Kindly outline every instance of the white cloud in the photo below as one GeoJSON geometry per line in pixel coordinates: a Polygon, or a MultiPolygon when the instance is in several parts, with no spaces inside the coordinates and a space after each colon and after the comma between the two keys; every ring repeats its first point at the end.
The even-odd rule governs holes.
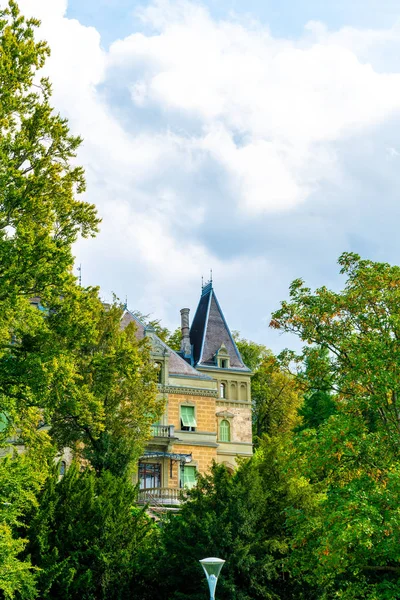
{"type": "MultiPolygon", "coordinates": [[[[390,56],[393,48],[399,49],[400,32],[397,28],[377,31],[346,28],[332,33],[322,23],[309,23],[300,40],[277,39],[260,23],[236,20],[215,21],[198,2],[161,0],[150,3],[140,13],[145,30],[113,43],[108,52],[103,49],[98,31],[66,17],[66,0],[20,0],[21,8],[42,18],[41,34],[49,41],[53,53],[45,69],[54,83],[54,104],[70,121],[73,131],[85,137],[79,157],[87,169],[88,187],[87,199],[97,204],[104,219],[101,234],[96,241],[78,245],[81,260],[88,260],[83,269],[90,281],[143,300],[142,310],[153,309],[170,323],[169,307],[177,296],[189,296],[201,274],[212,268],[236,306],[240,294],[262,278],[262,293],[268,296],[272,279],[280,276],[278,267],[272,264],[265,245],[265,258],[247,249],[252,243],[252,230],[276,216],[297,214],[327,181],[340,187],[343,176],[337,153],[338,144],[381,125],[400,110],[400,68],[390,56]],[[243,237],[236,247],[231,241],[243,237]]],[[[324,235],[324,218],[318,220],[318,241],[328,237],[336,253],[335,242],[346,240],[346,232],[324,235]]],[[[297,222],[288,226],[291,238],[300,243],[297,222]]],[[[392,159],[399,154],[390,139],[384,146],[392,159]]],[[[256,284],[258,308],[261,293],[256,284]]]]}
{"type": "Polygon", "coordinates": [[[238,205],[245,211],[257,212],[286,210],[303,201],[326,175],[326,168],[333,167],[334,155],[327,162],[327,149],[321,146],[376,125],[400,109],[400,73],[379,73],[365,60],[369,47],[399,39],[400,31],[359,31],[348,28],[331,35],[322,24],[310,23],[304,38],[295,42],[273,39],[267,30],[255,25],[249,28],[237,22],[214,22],[202,6],[188,2],[159,1],[143,10],[141,18],[157,32],[147,35],[136,33],[111,45],[109,57],[109,69],[119,68],[134,79],[131,83],[133,101],[138,106],[155,106],[171,114],[175,112],[200,120],[204,130],[197,140],[200,148],[207,148],[214,159],[220,162],[240,192],[237,198],[238,205]],[[238,146],[234,137],[239,134],[244,141],[238,146]]]}

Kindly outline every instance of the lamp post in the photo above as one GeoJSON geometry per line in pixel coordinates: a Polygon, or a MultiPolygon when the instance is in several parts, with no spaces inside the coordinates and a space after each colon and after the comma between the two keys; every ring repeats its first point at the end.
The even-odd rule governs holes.
{"type": "Polygon", "coordinates": [[[203,567],[207,580],[209,586],[210,594],[210,600],[215,600],[215,592],[216,586],[220,572],[225,561],[219,558],[211,557],[199,561],[203,567]]]}

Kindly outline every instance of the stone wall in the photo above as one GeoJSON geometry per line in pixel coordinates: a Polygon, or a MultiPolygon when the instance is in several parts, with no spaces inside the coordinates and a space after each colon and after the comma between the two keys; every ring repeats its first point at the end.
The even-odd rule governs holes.
{"type": "Polygon", "coordinates": [[[215,415],[216,411],[216,400],[212,397],[195,396],[179,394],[168,394],[167,410],[167,420],[169,425],[174,425],[176,430],[181,430],[180,413],[180,405],[190,405],[195,407],[195,415],[197,424],[196,431],[212,432],[216,432],[216,419],[215,415]]]}
{"type": "MultiPolygon", "coordinates": [[[[216,448],[214,448],[199,446],[183,445],[179,444],[174,446],[172,451],[177,453],[192,454],[192,465],[195,465],[198,471],[203,474],[207,472],[210,468],[213,460],[216,460],[217,456],[216,452],[216,448]]],[[[179,487],[179,464],[173,464],[173,477],[169,479],[169,487],[179,487]]]]}
{"type": "Polygon", "coordinates": [[[234,417],[231,422],[231,437],[232,441],[245,442],[252,443],[252,430],[251,407],[237,407],[230,405],[227,410],[234,415],[234,417]]]}

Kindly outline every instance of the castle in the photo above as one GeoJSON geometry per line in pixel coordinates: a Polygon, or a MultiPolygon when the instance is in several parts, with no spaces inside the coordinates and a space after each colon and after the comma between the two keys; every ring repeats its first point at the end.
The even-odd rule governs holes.
{"type": "Polygon", "coordinates": [[[149,337],[151,344],[151,355],[158,368],[158,390],[165,400],[165,411],[160,421],[152,426],[152,436],[139,462],[137,475],[140,489],[139,496],[140,501],[156,505],[178,505],[182,488],[190,488],[195,484],[197,471],[203,473],[207,471],[213,460],[226,465],[229,470],[235,470],[238,457],[250,457],[252,453],[252,439],[250,369],[245,365],[237,348],[225,319],[211,282],[203,287],[196,313],[190,327],[188,307],[181,310],[182,339],[180,352],[176,352],[160,340],[151,326],[145,326],[130,310],[125,310],[122,319],[122,328],[133,322],[136,326],[138,338],[149,337]]]}

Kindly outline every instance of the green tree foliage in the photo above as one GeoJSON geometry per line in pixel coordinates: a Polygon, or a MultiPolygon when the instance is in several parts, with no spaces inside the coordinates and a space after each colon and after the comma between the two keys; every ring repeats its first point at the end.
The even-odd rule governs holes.
{"type": "Polygon", "coordinates": [[[254,372],[259,368],[264,359],[266,359],[272,355],[272,352],[265,346],[252,341],[241,338],[239,331],[233,331],[233,338],[237,347],[246,366],[254,372]]]}
{"type": "Polygon", "coordinates": [[[27,320],[19,312],[19,317],[14,319],[13,342],[9,343],[0,362],[0,391],[2,381],[4,386],[2,411],[8,415],[8,430],[2,436],[22,430],[25,444],[34,445],[35,428],[32,419],[36,414],[36,424],[41,416],[51,427],[52,438],[59,448],[70,446],[83,455],[98,471],[107,468],[123,475],[138,456],[149,434],[151,424],[159,417],[163,402],[156,400],[155,369],[150,359],[150,353],[146,343],[137,341],[133,324],[121,331],[120,323],[122,308],[115,304],[107,308],[99,301],[97,289],[84,290],[76,286],[70,286],[65,296],[48,298],[45,312],[26,306],[27,320]]]}
{"type": "Polygon", "coordinates": [[[317,428],[336,412],[336,407],[331,395],[327,392],[319,391],[304,394],[304,400],[302,405],[300,408],[298,413],[302,420],[298,429],[317,428]]]}
{"type": "MultiPolygon", "coordinates": [[[[293,555],[303,576],[318,583],[322,589],[321,598],[395,598],[400,596],[400,552],[398,542],[400,515],[398,507],[400,472],[399,454],[400,422],[398,409],[400,352],[398,341],[400,333],[400,267],[360,259],[358,255],[345,253],[340,258],[341,272],[348,277],[343,291],[337,294],[324,287],[313,292],[299,279],[291,285],[291,300],[282,304],[282,308],[273,315],[272,325],[285,331],[294,332],[312,346],[306,346],[301,359],[307,358],[316,351],[312,345],[329,351],[329,377],[336,394],[337,412],[314,431],[304,431],[298,442],[299,452],[303,474],[321,487],[320,509],[314,514],[291,514],[292,524],[297,532],[297,552],[293,555]]],[[[323,356],[320,361],[315,360],[307,376],[318,380],[321,370],[326,370],[326,360],[323,356]]]]}
{"type": "MultiPolygon", "coordinates": [[[[0,9],[0,242],[0,413],[8,415],[17,428],[23,428],[32,406],[39,403],[33,398],[32,383],[37,383],[43,371],[40,364],[32,362],[18,375],[10,361],[18,351],[27,358],[33,342],[40,332],[44,320],[29,305],[28,298],[37,295],[62,295],[74,282],[71,272],[73,261],[71,246],[79,234],[89,236],[97,232],[98,220],[94,207],[75,198],[84,190],[83,170],[73,163],[81,139],[70,135],[67,122],[54,112],[50,104],[51,88],[47,79],[39,79],[38,72],[43,66],[49,51],[46,43],[35,41],[36,19],[25,20],[20,14],[16,3],[11,0],[8,7],[0,9]]],[[[33,420],[24,432],[25,436],[38,418],[30,412],[33,420]]],[[[43,380],[42,393],[47,388],[43,380]]]]}
{"type": "Polygon", "coordinates": [[[11,449],[0,461],[0,589],[2,593],[2,598],[9,600],[15,598],[17,593],[22,600],[30,600],[36,597],[36,592],[34,571],[29,558],[23,559],[21,555],[28,541],[26,536],[27,529],[23,522],[24,515],[37,505],[36,497],[47,476],[48,470],[47,454],[49,449],[47,434],[42,431],[43,441],[42,447],[39,452],[32,450],[22,455],[12,454],[11,449]]]}
{"type": "Polygon", "coordinates": [[[34,20],[25,21],[14,2],[0,12],[0,159],[0,329],[0,413],[6,416],[8,426],[3,437],[18,433],[32,447],[39,420],[43,418],[52,425],[52,436],[60,446],[82,442],[99,470],[106,466],[111,447],[118,445],[120,456],[126,454],[126,464],[136,456],[149,431],[149,423],[160,408],[155,401],[154,374],[145,345],[137,343],[132,326],[120,331],[121,308],[116,304],[107,309],[100,302],[97,289],[80,289],[71,273],[73,261],[71,246],[79,235],[92,235],[97,231],[98,221],[94,207],[75,198],[84,190],[83,170],[73,164],[80,139],[70,135],[67,122],[53,111],[50,104],[51,90],[48,80],[38,80],[38,70],[43,66],[49,50],[45,43],[35,41],[34,32],[38,22],[34,20]],[[39,294],[41,311],[31,306],[28,299],[39,294]]]}
{"type": "Polygon", "coordinates": [[[167,328],[162,326],[160,319],[151,319],[149,314],[146,315],[136,310],[133,314],[145,325],[153,328],[157,336],[170,347],[173,351],[179,352],[181,344],[182,336],[181,328],[179,327],[172,332],[167,328]]]}
{"type": "Polygon", "coordinates": [[[67,121],[54,112],[50,104],[51,88],[48,79],[38,79],[38,71],[42,68],[49,53],[49,48],[45,42],[35,42],[34,31],[39,22],[33,19],[26,21],[20,14],[16,3],[11,0],[8,7],[0,11],[0,207],[0,302],[8,301],[19,293],[29,296],[40,294],[51,285],[56,286],[63,284],[68,277],[73,261],[71,246],[76,240],[79,233],[84,236],[92,235],[97,231],[98,221],[94,207],[75,198],[85,190],[84,171],[73,162],[81,139],[70,135],[67,121]]]}
{"type": "Polygon", "coordinates": [[[57,473],[48,479],[40,498],[40,505],[33,517],[30,528],[30,542],[28,549],[33,564],[40,568],[37,585],[41,599],[75,600],[120,600],[130,598],[138,553],[148,547],[155,532],[153,523],[143,510],[133,510],[136,492],[134,487],[124,478],[116,477],[105,470],[99,477],[91,470],[80,471],[74,464],[59,483],[57,473]]]}
{"type": "Polygon", "coordinates": [[[84,190],[83,170],[72,163],[81,139],[70,135],[66,121],[53,111],[50,104],[51,90],[49,82],[37,76],[50,51],[45,43],[35,41],[36,20],[25,21],[13,0],[7,7],[0,9],[0,410],[1,420],[0,445],[7,446],[10,438],[23,441],[30,449],[29,457],[9,457],[0,459],[0,493],[3,501],[0,507],[0,588],[5,598],[10,598],[17,594],[25,599],[33,595],[33,579],[28,560],[20,561],[20,551],[24,548],[26,531],[18,525],[24,513],[32,502],[46,475],[50,440],[37,426],[43,418],[43,399],[48,393],[50,363],[42,364],[35,346],[43,334],[44,320],[41,313],[30,306],[28,298],[37,294],[60,295],[74,281],[70,271],[73,264],[71,246],[79,234],[89,237],[97,231],[98,221],[94,207],[75,198],[84,190]],[[10,493],[12,489],[20,491],[20,499],[10,493]],[[7,494],[13,497],[7,501],[7,494]]]}
{"type": "Polygon", "coordinates": [[[286,433],[295,428],[300,423],[299,410],[303,401],[302,391],[298,381],[294,376],[284,370],[272,354],[268,358],[264,359],[253,376],[252,381],[253,425],[253,434],[257,444],[264,433],[273,436],[286,433]]]}
{"type": "Polygon", "coordinates": [[[133,313],[136,318],[140,321],[146,326],[153,328],[156,334],[163,342],[167,342],[167,340],[171,334],[168,328],[161,326],[161,319],[151,319],[149,314],[144,314],[136,309],[133,313]]]}
{"type": "Polygon", "coordinates": [[[163,400],[156,400],[156,371],[150,359],[150,351],[146,341],[137,341],[133,323],[121,331],[120,323],[123,309],[116,304],[106,307],[99,301],[96,290],[81,290],[75,287],[75,292],[59,300],[56,306],[52,306],[48,319],[50,334],[48,343],[59,345],[57,356],[57,374],[49,391],[49,400],[51,404],[51,432],[59,447],[70,446],[78,453],[79,445],[83,444],[81,453],[98,472],[107,469],[118,475],[126,475],[132,465],[138,458],[145,442],[150,436],[150,427],[159,417],[163,408],[163,400]]]}
{"type": "Polygon", "coordinates": [[[299,429],[316,428],[328,419],[332,415],[336,413],[336,406],[331,388],[332,388],[329,358],[329,351],[325,348],[320,348],[316,347],[313,352],[309,351],[305,361],[305,370],[300,376],[306,389],[304,396],[304,402],[298,413],[302,418],[302,422],[299,429]]]}
{"type": "Polygon", "coordinates": [[[178,352],[180,351],[182,338],[182,331],[180,327],[178,327],[171,333],[167,336],[166,340],[165,340],[169,347],[175,351],[178,352]]]}
{"type": "MultiPolygon", "coordinates": [[[[217,595],[222,600],[262,600],[298,598],[313,598],[301,590],[286,568],[287,553],[289,549],[284,510],[288,503],[301,506],[305,501],[301,482],[294,482],[282,475],[279,443],[269,440],[269,444],[251,461],[244,464],[232,476],[223,465],[214,465],[210,473],[199,477],[197,487],[191,490],[188,501],[184,503],[179,513],[171,518],[163,527],[161,533],[162,545],[158,559],[157,581],[149,581],[147,587],[151,589],[153,596],[163,600],[202,600],[207,594],[207,584],[199,560],[208,556],[217,556],[226,559],[218,584],[217,595]]],[[[140,599],[152,596],[139,595],[140,599]]]]}
{"type": "Polygon", "coordinates": [[[278,361],[271,351],[261,344],[241,338],[239,332],[233,331],[233,337],[244,362],[253,372],[251,383],[251,395],[253,404],[252,413],[254,439],[256,446],[264,433],[271,436],[285,433],[295,428],[300,422],[299,411],[302,401],[300,381],[288,372],[278,361]]]}
{"type": "MultiPolygon", "coordinates": [[[[73,259],[71,247],[79,235],[90,236],[96,233],[99,222],[94,207],[78,199],[85,186],[83,170],[74,163],[80,139],[70,134],[67,122],[51,109],[51,84],[37,75],[49,53],[48,45],[35,39],[36,20],[24,20],[13,0],[7,7],[0,10],[0,430],[0,445],[6,448],[12,443],[29,449],[28,454],[0,459],[0,597],[29,599],[35,597],[34,578],[28,555],[22,553],[33,530],[27,531],[28,515],[48,474],[48,465],[62,446],[67,445],[94,467],[92,478],[99,478],[93,489],[104,499],[103,486],[117,507],[119,501],[132,504],[133,490],[126,485],[126,476],[149,434],[150,424],[157,418],[161,407],[155,396],[155,372],[146,343],[137,342],[133,325],[120,330],[121,306],[103,307],[96,289],[81,289],[72,274],[73,259]],[[19,502],[11,493],[12,488],[21,495],[19,502]],[[50,426],[49,435],[42,428],[44,422],[50,426]],[[36,295],[36,307],[29,302],[36,295]]],[[[73,498],[89,498],[90,478],[77,477],[73,498]]],[[[68,525],[70,537],[78,535],[87,515],[76,512],[68,525]]],[[[133,517],[122,513],[119,531],[133,517]]],[[[42,494],[37,517],[48,507],[42,494]]],[[[99,518],[106,516],[92,496],[99,518]]],[[[122,552],[116,547],[115,556],[122,560],[122,552]]],[[[86,529],[86,544],[91,533],[86,529]]],[[[105,559],[111,561],[109,548],[105,559]]],[[[47,573],[50,582],[54,571],[47,573]]],[[[61,508],[56,517],[61,520],[61,508]]],[[[56,530],[56,521],[50,521],[56,530]]]]}

